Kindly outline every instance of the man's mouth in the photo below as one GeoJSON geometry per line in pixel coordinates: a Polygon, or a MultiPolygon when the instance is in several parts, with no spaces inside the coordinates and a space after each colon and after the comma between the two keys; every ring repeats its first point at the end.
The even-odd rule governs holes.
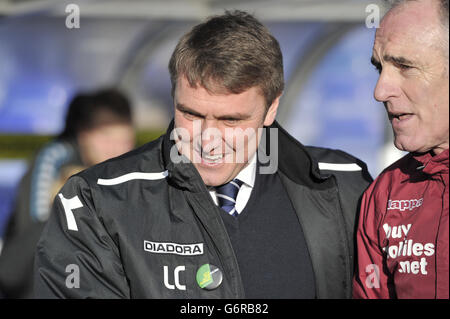
{"type": "Polygon", "coordinates": [[[220,163],[223,158],[223,154],[213,155],[208,155],[203,153],[202,156],[202,158],[205,162],[213,164],[218,163],[220,163]]]}
{"type": "Polygon", "coordinates": [[[411,113],[389,113],[389,120],[392,121],[394,120],[401,121],[409,119],[413,114],[411,113]]]}

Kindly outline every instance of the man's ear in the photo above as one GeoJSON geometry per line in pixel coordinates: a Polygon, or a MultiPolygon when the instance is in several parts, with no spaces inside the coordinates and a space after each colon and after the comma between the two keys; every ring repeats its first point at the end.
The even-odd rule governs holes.
{"type": "Polygon", "coordinates": [[[274,122],[276,117],[280,99],[281,95],[281,93],[272,103],[267,112],[264,121],[264,126],[270,126],[274,122]]]}

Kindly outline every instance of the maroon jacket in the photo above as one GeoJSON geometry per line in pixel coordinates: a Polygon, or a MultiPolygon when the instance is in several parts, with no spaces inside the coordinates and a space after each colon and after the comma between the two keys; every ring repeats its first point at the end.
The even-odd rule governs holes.
{"type": "Polygon", "coordinates": [[[357,262],[353,285],[353,298],[449,298],[449,149],[434,157],[429,153],[416,155],[410,153],[386,169],[365,192],[362,200],[361,213],[357,233],[357,262]]]}

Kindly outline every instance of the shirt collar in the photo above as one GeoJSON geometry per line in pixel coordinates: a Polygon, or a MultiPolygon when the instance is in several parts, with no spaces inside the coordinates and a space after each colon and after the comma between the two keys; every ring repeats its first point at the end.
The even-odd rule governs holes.
{"type": "Polygon", "coordinates": [[[247,166],[242,169],[235,178],[238,179],[244,183],[248,186],[253,188],[254,187],[256,172],[256,151],[255,153],[249,161],[247,166]]]}

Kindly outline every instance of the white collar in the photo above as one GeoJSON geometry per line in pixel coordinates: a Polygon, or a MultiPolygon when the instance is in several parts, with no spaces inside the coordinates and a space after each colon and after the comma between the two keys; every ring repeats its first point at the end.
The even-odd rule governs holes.
{"type": "Polygon", "coordinates": [[[249,161],[247,166],[242,169],[235,178],[240,180],[248,186],[252,188],[254,187],[256,172],[256,151],[255,153],[249,161]]]}
{"type": "MultiPolygon", "coordinates": [[[[257,162],[256,161],[257,157],[255,153],[248,163],[239,173],[235,178],[240,179],[243,183],[239,191],[238,195],[236,199],[236,210],[239,214],[243,210],[250,197],[252,191],[254,187],[255,182],[257,162]]],[[[218,205],[218,201],[215,187],[209,187],[209,192],[215,204],[218,205]]]]}

